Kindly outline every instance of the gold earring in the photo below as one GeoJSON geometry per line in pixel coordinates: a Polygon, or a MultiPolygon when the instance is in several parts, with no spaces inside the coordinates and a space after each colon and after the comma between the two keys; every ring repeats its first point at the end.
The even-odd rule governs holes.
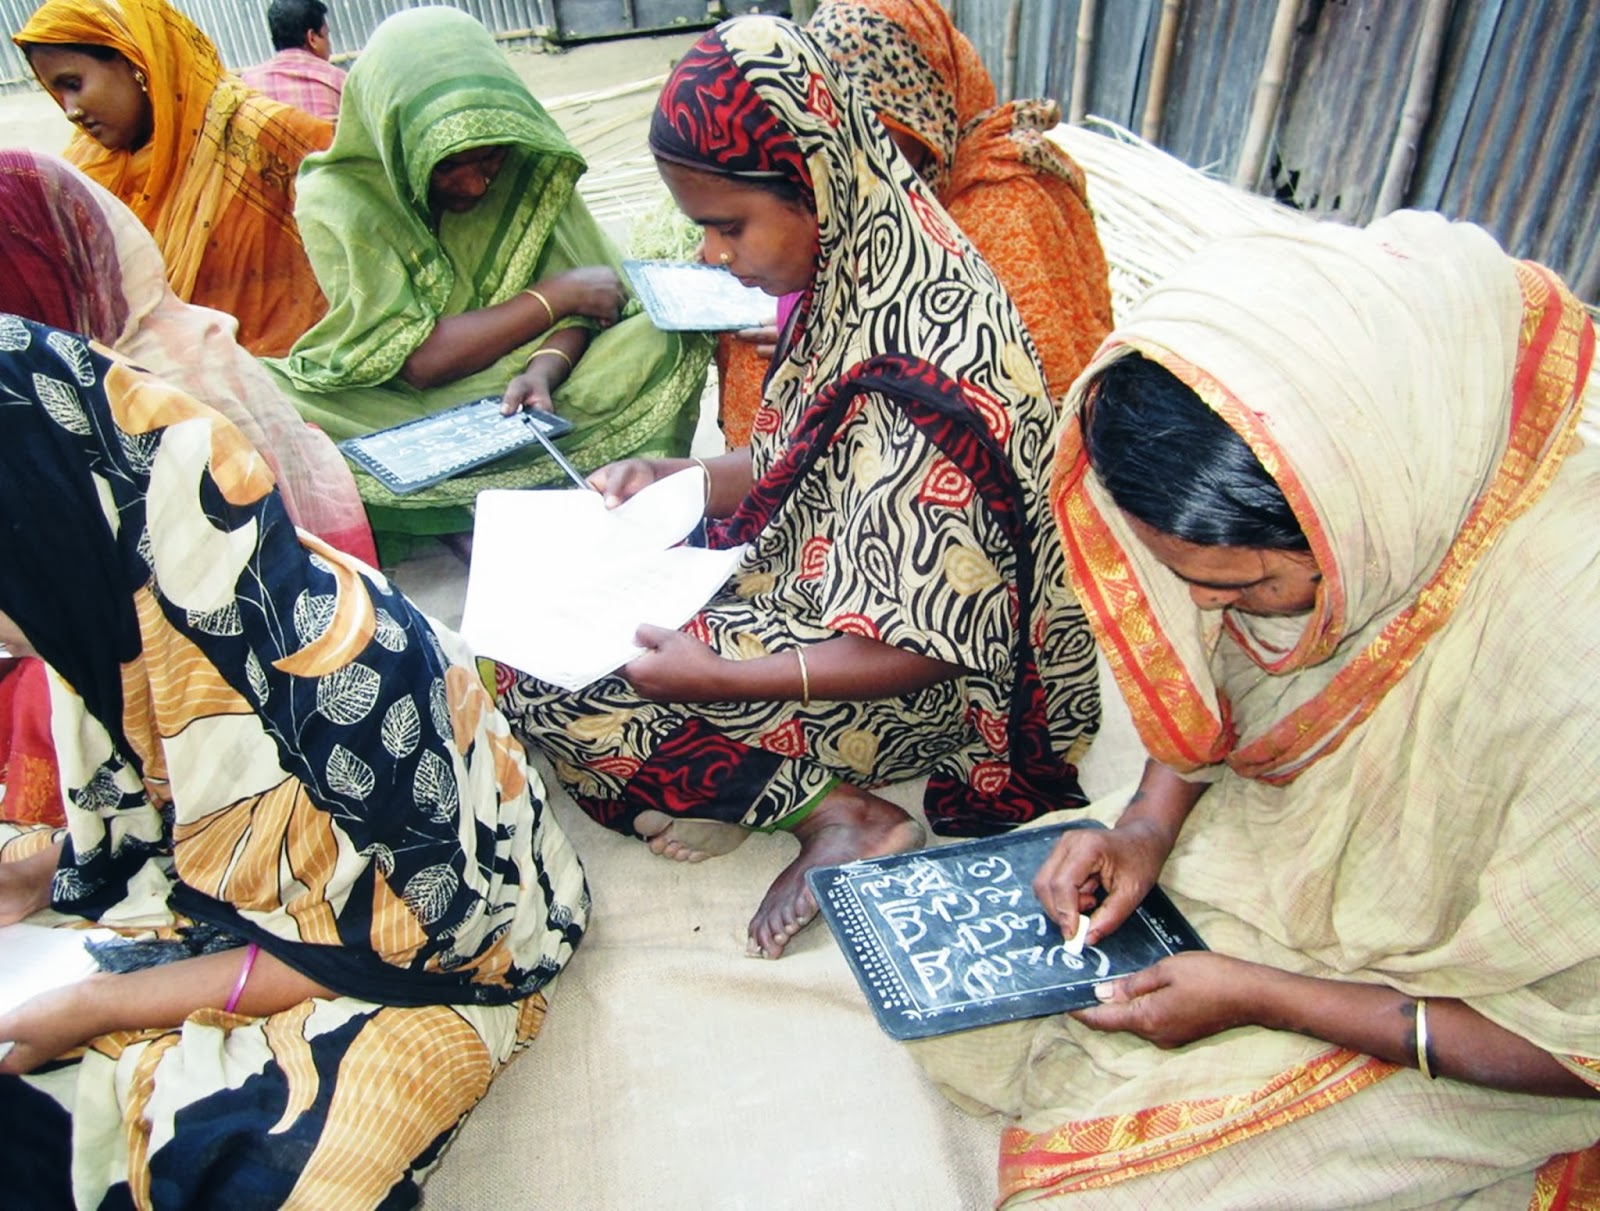
{"type": "Polygon", "coordinates": [[[142,70],[134,67],[133,75],[136,82],[142,93],[148,94],[147,78],[142,70]]]}

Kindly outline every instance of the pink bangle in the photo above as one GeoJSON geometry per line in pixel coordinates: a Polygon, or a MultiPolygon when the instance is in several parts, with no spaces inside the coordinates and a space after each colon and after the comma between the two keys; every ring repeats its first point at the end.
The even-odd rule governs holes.
{"type": "Polygon", "coordinates": [[[258,944],[251,942],[248,946],[238,975],[224,1008],[224,1012],[230,1013],[234,1012],[245,988],[260,949],[258,944]]]}

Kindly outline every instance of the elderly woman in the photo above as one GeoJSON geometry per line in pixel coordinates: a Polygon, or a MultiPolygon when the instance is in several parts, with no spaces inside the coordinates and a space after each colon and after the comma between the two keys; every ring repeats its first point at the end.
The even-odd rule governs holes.
{"type": "Polygon", "coordinates": [[[129,938],[100,952],[107,970],[0,1012],[0,1149],[18,1206],[414,1206],[418,1181],[498,1071],[539,1029],[548,986],[579,943],[589,902],[581,870],[460,640],[428,621],[372,569],[291,526],[262,459],[219,414],[67,333],[0,315],[0,563],[0,642],[48,663],[67,819],[64,830],[0,826],[0,925],[54,908],[39,924],[101,922],[129,938]]]}
{"type": "MultiPolygon", "coordinates": [[[[345,83],[337,139],[326,153],[307,160],[295,213],[329,306],[328,315],[276,366],[308,418],[339,439],[390,426],[482,396],[505,395],[507,408],[552,409],[574,424],[561,443],[570,460],[586,471],[625,455],[686,455],[696,420],[711,343],[699,335],[658,332],[625,296],[616,253],[575,190],[586,163],[527,89],[483,25],[461,11],[433,6],[390,16],[373,34],[345,83]]],[[[358,479],[375,525],[397,551],[403,535],[450,534],[472,528],[467,508],[483,488],[540,486],[562,479],[560,469],[538,449],[400,498],[366,475],[358,479]]]]}
{"type": "Polygon", "coordinates": [[[1593,1190],[1594,1158],[1575,1159],[1600,1136],[1600,911],[1596,648],[1600,627],[1600,454],[1573,437],[1595,340],[1586,312],[1549,270],[1508,259],[1481,229],[1403,213],[1361,231],[1331,226],[1220,243],[1162,282],[1116,332],[1075,392],[1079,413],[1064,435],[1052,494],[1071,572],[1151,758],[1141,787],[1108,832],[1064,839],[1036,877],[1041,899],[1067,930],[1093,905],[1090,942],[1115,928],[1159,876],[1213,950],[1175,957],[1102,989],[1103,1004],[1081,1013],[954,1036],[918,1049],[931,1074],[964,1102],[1016,1115],[1000,1161],[1006,1205],[1082,1198],[1090,1206],[1556,1205],[1563,1190],[1593,1190]]]}
{"type": "MultiPolygon", "coordinates": [[[[501,701],[521,732],[549,755],[580,805],[612,829],[645,837],[659,854],[689,860],[725,849],[751,829],[791,830],[802,846],[749,923],[751,949],[774,958],[816,911],[804,877],[815,865],[904,850],[921,841],[921,827],[871,788],[927,774],[926,814],[938,832],[977,834],[1002,831],[1043,812],[1083,802],[1072,759],[1099,723],[1094,651],[1082,614],[1064,584],[1059,539],[1047,522],[1044,477],[1055,415],[1017,315],[996,281],[806,35],[787,22],[753,15],[728,21],[695,44],[668,79],[651,126],[650,145],[678,206],[704,230],[703,257],[774,296],[799,292],[765,396],[782,421],[746,448],[705,463],[713,544],[750,546],[730,584],[682,631],[643,628],[648,653],[574,695],[505,669],[501,701]]],[[[619,462],[592,477],[615,502],[693,461],[619,462]]]]}
{"type": "MultiPolygon", "coordinates": [[[[1062,396],[1111,327],[1112,313],[1106,263],[1095,228],[1082,169],[1045,134],[1061,120],[1055,101],[1020,100],[997,104],[995,87],[976,50],[936,0],[832,0],[819,6],[807,29],[850,82],[860,101],[873,111],[952,219],[988,262],[1019,312],[1034,343],[1052,399],[1062,396]]],[[[770,426],[776,417],[760,411],[761,384],[768,362],[765,337],[757,330],[719,344],[721,419],[730,446],[746,444],[752,425],[770,426]]]]}
{"type": "Polygon", "coordinates": [[[66,150],[66,157],[129,206],[156,238],[171,286],[180,299],[229,313],[239,321],[239,342],[256,355],[282,355],[326,310],[293,219],[295,172],[306,153],[326,147],[333,131],[329,124],[250,90],[226,72],[206,35],[166,0],[47,0],[15,37],[41,83],[78,128],[66,150]]]}

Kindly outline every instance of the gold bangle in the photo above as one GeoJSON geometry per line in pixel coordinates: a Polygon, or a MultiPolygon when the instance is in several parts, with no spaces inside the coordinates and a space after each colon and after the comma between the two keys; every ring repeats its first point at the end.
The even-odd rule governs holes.
{"type": "Polygon", "coordinates": [[[532,287],[523,289],[522,293],[532,296],[543,306],[547,314],[546,328],[553,325],[557,317],[549,301],[539,290],[532,287]]]}
{"type": "Polygon", "coordinates": [[[811,695],[807,662],[802,648],[796,647],[794,651],[797,658],[801,681],[801,691],[800,706],[809,707],[811,700],[811,695]]]}
{"type": "Polygon", "coordinates": [[[1427,1022],[1427,998],[1417,998],[1415,1005],[1415,1027],[1417,1067],[1421,1074],[1431,1080],[1436,1078],[1432,1070],[1429,1059],[1428,1050],[1429,1036],[1427,1022]]]}
{"type": "Polygon", "coordinates": [[[541,347],[531,354],[525,367],[525,371],[531,367],[534,360],[541,356],[549,355],[558,357],[565,363],[569,373],[573,367],[573,359],[563,350],[553,347],[541,347]]]}
{"type": "Polygon", "coordinates": [[[697,457],[691,457],[691,461],[697,465],[702,471],[704,477],[705,495],[708,508],[712,492],[712,475],[706,461],[697,457]]]}

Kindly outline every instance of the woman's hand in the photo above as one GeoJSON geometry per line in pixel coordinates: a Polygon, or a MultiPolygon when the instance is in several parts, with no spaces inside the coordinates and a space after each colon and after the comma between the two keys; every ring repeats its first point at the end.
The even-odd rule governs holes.
{"type": "Polygon", "coordinates": [[[769,360],[774,356],[779,338],[778,328],[774,325],[741,330],[734,333],[735,339],[754,346],[757,353],[763,358],[769,360]]]}
{"type": "Polygon", "coordinates": [[[729,696],[722,677],[730,664],[702,642],[680,631],[644,624],[636,632],[636,641],[648,650],[620,669],[620,674],[644,699],[660,702],[702,702],[726,700],[729,696]]]}
{"type": "Polygon", "coordinates": [[[617,273],[608,266],[589,266],[570,270],[535,286],[550,299],[560,315],[580,315],[597,320],[603,328],[616,323],[627,300],[627,293],[617,273]]]}
{"type": "Polygon", "coordinates": [[[692,463],[686,460],[625,459],[602,466],[589,475],[588,483],[602,493],[608,508],[616,507],[660,479],[692,463]]]}
{"type": "Polygon", "coordinates": [[[1093,913],[1086,944],[1093,944],[1116,930],[1138,906],[1156,882],[1172,843],[1146,821],[1125,819],[1112,829],[1085,828],[1065,831],[1037,872],[1032,887],[1047,912],[1067,937],[1075,935],[1078,914],[1094,908],[1097,890],[1104,893],[1104,900],[1093,913]]]}
{"type": "Polygon", "coordinates": [[[1266,1001],[1264,986],[1278,975],[1271,968],[1210,952],[1186,952],[1164,958],[1151,967],[1096,987],[1103,1004],[1073,1013],[1073,1017],[1097,1030],[1131,1032],[1163,1049],[1177,1047],[1240,1026],[1261,1024],[1255,1009],[1266,1001]]]}
{"type": "Polygon", "coordinates": [[[530,365],[527,370],[513,378],[506,388],[502,408],[503,415],[511,415],[524,410],[534,410],[553,413],[552,387],[545,372],[530,365]]]}
{"type": "Polygon", "coordinates": [[[9,1042],[13,1045],[0,1063],[0,1073],[13,1074],[26,1073],[106,1031],[93,1007],[94,984],[117,977],[96,976],[41,993],[0,1017],[0,1044],[9,1042]]]}

